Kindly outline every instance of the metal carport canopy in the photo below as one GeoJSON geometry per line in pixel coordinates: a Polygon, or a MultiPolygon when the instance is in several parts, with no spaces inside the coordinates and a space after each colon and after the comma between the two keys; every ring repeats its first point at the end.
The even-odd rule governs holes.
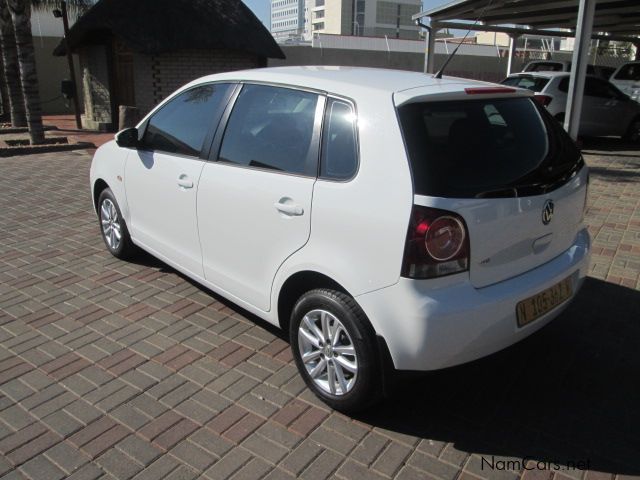
{"type": "Polygon", "coordinates": [[[574,49],[570,85],[564,126],[573,138],[577,138],[587,66],[588,60],[590,39],[593,38],[631,42],[640,48],[640,0],[455,0],[445,5],[427,10],[413,16],[414,20],[418,21],[427,16],[431,21],[431,29],[427,40],[428,44],[425,71],[434,72],[435,33],[438,29],[449,28],[504,32],[510,34],[511,39],[509,63],[515,54],[515,38],[520,35],[527,34],[572,37],[576,38],[574,49]]]}

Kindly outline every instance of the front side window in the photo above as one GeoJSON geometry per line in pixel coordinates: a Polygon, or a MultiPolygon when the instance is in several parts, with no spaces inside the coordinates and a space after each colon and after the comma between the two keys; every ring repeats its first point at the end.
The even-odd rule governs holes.
{"type": "Polygon", "coordinates": [[[196,87],[185,92],[172,99],[150,118],[142,142],[142,149],[193,156],[199,156],[202,150],[205,139],[213,127],[214,121],[220,116],[225,105],[225,101],[229,86],[228,84],[210,84],[196,87]]]}
{"type": "Polygon", "coordinates": [[[228,122],[220,150],[219,161],[227,162],[243,166],[269,169],[282,172],[312,176],[316,176],[317,164],[317,149],[312,144],[318,94],[291,89],[259,85],[245,85],[236,102],[228,122]]]}
{"type": "Polygon", "coordinates": [[[358,160],[356,137],[356,117],[353,107],[348,103],[337,100],[330,100],[325,114],[325,129],[323,136],[320,177],[325,178],[342,180],[351,178],[357,170],[358,160]]]}

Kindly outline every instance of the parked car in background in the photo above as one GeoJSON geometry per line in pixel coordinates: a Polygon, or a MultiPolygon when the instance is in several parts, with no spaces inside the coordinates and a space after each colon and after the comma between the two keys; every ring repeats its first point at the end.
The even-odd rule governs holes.
{"type": "MultiPolygon", "coordinates": [[[[584,98],[579,133],[583,136],[617,136],[622,137],[629,141],[636,142],[640,141],[640,104],[633,101],[609,82],[596,76],[586,76],[584,98]]],[[[535,92],[535,98],[540,104],[545,106],[554,117],[563,123],[565,116],[570,77],[570,73],[564,72],[529,72],[514,74],[503,80],[502,85],[522,88],[535,92]]]]}
{"type": "Polygon", "coordinates": [[[640,61],[635,61],[633,62],[629,62],[619,67],[614,73],[611,78],[611,82],[619,89],[633,100],[640,103],[640,61]]]}
{"type": "Polygon", "coordinates": [[[526,64],[521,72],[555,71],[562,72],[571,70],[571,62],[565,61],[556,61],[547,60],[543,61],[533,61],[526,64]]]}
{"type": "MultiPolygon", "coordinates": [[[[571,70],[572,63],[568,61],[553,61],[549,60],[547,61],[533,61],[525,65],[523,72],[553,71],[562,72],[570,72],[571,70]]],[[[615,67],[611,67],[598,65],[587,65],[587,74],[591,75],[595,75],[605,79],[609,79],[616,69],[615,67]]]]}
{"type": "Polygon", "coordinates": [[[388,370],[434,370],[468,362],[504,348],[532,334],[561,313],[580,288],[588,272],[590,239],[583,222],[588,173],[580,152],[560,125],[534,101],[530,91],[456,78],[437,79],[423,73],[338,67],[285,67],[210,75],[186,85],[153,110],[137,127],[123,131],[97,151],[89,171],[93,200],[105,246],[117,258],[127,258],[142,248],[213,291],[288,332],[296,365],[309,388],[330,406],[345,411],[357,410],[380,398],[388,370]]]}

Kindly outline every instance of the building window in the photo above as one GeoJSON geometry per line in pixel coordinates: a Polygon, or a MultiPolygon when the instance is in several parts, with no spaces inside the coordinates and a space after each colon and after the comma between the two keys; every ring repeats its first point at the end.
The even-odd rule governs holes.
{"type": "Polygon", "coordinates": [[[322,30],[326,27],[325,26],[324,22],[320,22],[313,25],[313,29],[316,30],[322,30]]]}

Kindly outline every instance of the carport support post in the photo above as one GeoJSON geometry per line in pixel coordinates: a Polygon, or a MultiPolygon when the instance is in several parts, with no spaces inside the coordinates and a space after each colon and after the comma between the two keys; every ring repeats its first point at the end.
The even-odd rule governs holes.
{"type": "Polygon", "coordinates": [[[425,62],[425,73],[435,73],[435,54],[436,36],[439,29],[436,23],[431,22],[431,28],[428,30],[427,47],[425,62]]]}
{"type": "Polygon", "coordinates": [[[518,35],[510,34],[509,36],[510,40],[509,47],[507,70],[507,76],[513,72],[513,62],[514,62],[517,50],[517,45],[518,35]]]}
{"type": "Polygon", "coordinates": [[[575,43],[572,61],[572,66],[565,117],[565,128],[571,137],[576,140],[578,136],[583,102],[583,97],[590,45],[594,19],[596,0],[580,0],[576,30],[575,43]]]}

